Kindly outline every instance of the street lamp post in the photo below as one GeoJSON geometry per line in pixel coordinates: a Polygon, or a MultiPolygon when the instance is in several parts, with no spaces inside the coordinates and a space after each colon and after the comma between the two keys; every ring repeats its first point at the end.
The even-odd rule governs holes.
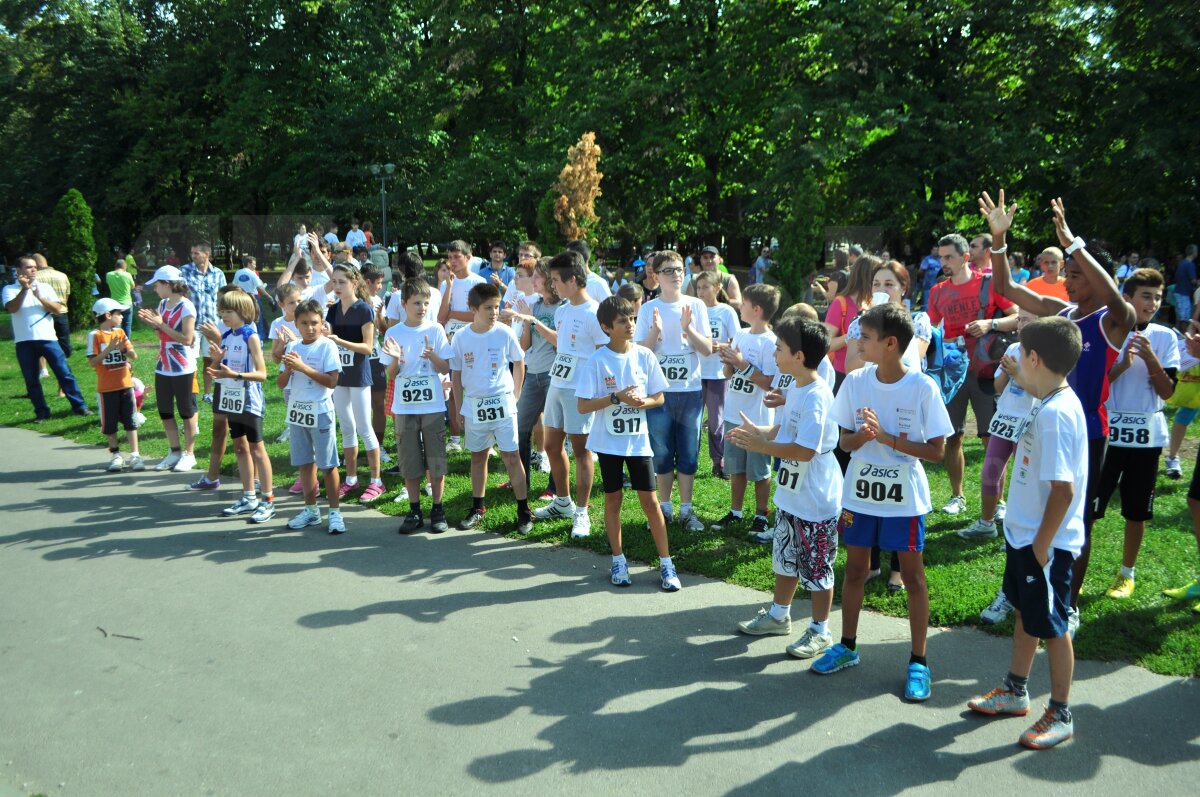
{"type": "Polygon", "coordinates": [[[387,226],[387,215],[386,180],[394,174],[396,168],[395,164],[390,162],[382,165],[374,164],[370,166],[371,172],[380,182],[382,242],[390,257],[390,247],[387,226]]]}

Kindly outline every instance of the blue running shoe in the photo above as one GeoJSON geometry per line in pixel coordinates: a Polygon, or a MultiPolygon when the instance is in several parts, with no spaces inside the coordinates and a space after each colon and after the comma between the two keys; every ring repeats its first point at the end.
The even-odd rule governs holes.
{"type": "Polygon", "coordinates": [[[822,656],[813,663],[811,671],[824,675],[831,674],[860,664],[860,658],[856,651],[850,650],[839,642],[826,650],[822,656]]]}
{"type": "Polygon", "coordinates": [[[916,663],[909,663],[907,671],[907,679],[904,698],[909,702],[925,702],[931,695],[931,671],[927,666],[916,663]]]}

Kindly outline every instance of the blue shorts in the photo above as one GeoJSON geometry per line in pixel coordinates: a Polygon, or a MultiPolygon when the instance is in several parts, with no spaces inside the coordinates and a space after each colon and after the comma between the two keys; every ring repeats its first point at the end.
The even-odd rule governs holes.
{"type": "Polygon", "coordinates": [[[1031,546],[1016,548],[1006,543],[1006,561],[1003,579],[1003,592],[1019,613],[1025,633],[1040,639],[1051,639],[1060,637],[1067,632],[1072,568],[1075,558],[1069,551],[1051,548],[1051,560],[1045,568],[1038,564],[1031,546]]]}
{"type": "Polygon", "coordinates": [[[316,464],[319,470],[328,470],[338,467],[338,450],[336,434],[335,416],[333,412],[325,412],[317,416],[317,423],[315,427],[306,427],[290,424],[289,440],[290,448],[290,464],[294,467],[305,465],[316,464]]]}
{"type": "Polygon", "coordinates": [[[1185,426],[1190,425],[1200,411],[1200,409],[1192,408],[1178,408],[1174,416],[1173,423],[1185,426]]]}
{"type": "Polygon", "coordinates": [[[699,444],[702,428],[703,390],[683,392],[664,392],[664,405],[646,411],[648,432],[653,453],[655,474],[665,474],[675,472],[684,475],[695,475],[698,469],[699,444]]]}
{"type": "Polygon", "coordinates": [[[843,545],[869,548],[876,547],[886,551],[907,552],[922,552],[924,547],[925,525],[924,516],[906,517],[881,517],[843,509],[839,525],[843,545]]]}

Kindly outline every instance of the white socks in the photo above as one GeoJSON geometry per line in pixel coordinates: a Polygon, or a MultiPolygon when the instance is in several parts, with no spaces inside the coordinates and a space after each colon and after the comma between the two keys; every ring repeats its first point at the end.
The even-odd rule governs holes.
{"type": "Polygon", "coordinates": [[[812,620],[810,623],[809,628],[815,633],[823,635],[828,635],[828,620],[819,622],[812,620]]]}
{"type": "Polygon", "coordinates": [[[1120,575],[1131,580],[1135,580],[1135,568],[1131,567],[1126,567],[1122,566],[1120,570],[1120,575]]]}
{"type": "Polygon", "coordinates": [[[773,602],[769,611],[769,615],[778,622],[781,622],[787,619],[790,615],[790,605],[781,605],[773,602]]]}

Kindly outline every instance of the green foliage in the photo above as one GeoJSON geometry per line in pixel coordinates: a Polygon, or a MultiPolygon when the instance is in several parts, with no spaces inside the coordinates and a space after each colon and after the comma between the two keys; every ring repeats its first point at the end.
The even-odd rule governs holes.
{"type": "Polygon", "coordinates": [[[72,188],[61,197],[55,207],[47,229],[47,257],[51,265],[68,276],[71,282],[72,300],[69,304],[69,314],[73,327],[88,328],[92,319],[90,298],[94,280],[97,253],[93,236],[93,214],[80,191],[72,188]]]}

